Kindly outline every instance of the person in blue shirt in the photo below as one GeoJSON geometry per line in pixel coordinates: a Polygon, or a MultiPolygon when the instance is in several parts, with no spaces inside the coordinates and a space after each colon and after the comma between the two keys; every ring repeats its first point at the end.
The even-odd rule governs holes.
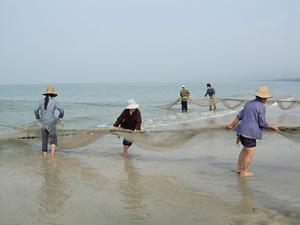
{"type": "Polygon", "coordinates": [[[205,97],[209,96],[210,100],[209,98],[209,111],[214,111],[216,110],[216,106],[215,99],[214,101],[216,91],[215,90],[213,87],[212,88],[210,83],[207,83],[207,87],[206,94],[203,96],[205,97]]]}
{"type": "Polygon", "coordinates": [[[248,168],[252,160],[253,156],[255,152],[256,143],[256,139],[261,140],[262,138],[262,128],[267,128],[278,132],[279,128],[275,125],[267,122],[265,118],[265,104],[268,99],[272,97],[266,85],[261,85],[263,86],[258,87],[256,91],[250,94],[257,96],[254,100],[247,102],[242,110],[238,114],[234,121],[227,125],[227,129],[232,129],[236,126],[236,129],[239,141],[242,143],[243,147],[239,155],[237,166],[237,172],[242,176],[251,176],[254,174],[250,172],[249,173],[248,168]]]}
{"type": "Polygon", "coordinates": [[[52,85],[48,85],[46,92],[43,95],[46,97],[40,101],[37,108],[34,111],[34,112],[36,119],[40,121],[41,125],[42,146],[42,150],[43,154],[46,158],[47,154],[48,148],[48,140],[50,136],[51,152],[52,157],[54,157],[56,152],[57,143],[57,139],[56,126],[59,120],[62,125],[63,125],[63,123],[64,109],[59,105],[55,99],[56,95],[57,97],[57,92],[56,94],[54,88],[52,85]],[[55,115],[55,113],[56,109],[59,112],[58,119],[55,115]]]}

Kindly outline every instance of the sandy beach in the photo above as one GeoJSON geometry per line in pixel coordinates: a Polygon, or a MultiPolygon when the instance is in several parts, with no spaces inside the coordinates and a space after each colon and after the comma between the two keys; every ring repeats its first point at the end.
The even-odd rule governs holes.
{"type": "MultiPolygon", "coordinates": [[[[277,224],[300,224],[300,197],[298,189],[300,185],[299,146],[299,138],[288,138],[276,133],[265,133],[263,141],[259,141],[256,154],[250,169],[256,175],[247,178],[239,177],[235,172],[236,161],[240,147],[235,145],[235,131],[220,130],[198,134],[180,147],[166,151],[153,150],[135,145],[129,150],[129,158],[121,158],[121,140],[112,135],[107,135],[91,145],[82,148],[58,151],[56,159],[42,159],[37,142],[10,142],[2,143],[0,153],[1,164],[0,169],[1,186],[0,191],[0,225],[17,224],[68,224],[72,225],[91,224],[210,224],[277,224]]],[[[215,125],[229,121],[233,118],[234,114],[222,118],[217,118],[197,124],[193,123],[193,126],[202,126],[208,123],[215,125]]],[[[291,121],[276,116],[276,109],[270,117],[283,125],[291,125],[291,121]]]]}

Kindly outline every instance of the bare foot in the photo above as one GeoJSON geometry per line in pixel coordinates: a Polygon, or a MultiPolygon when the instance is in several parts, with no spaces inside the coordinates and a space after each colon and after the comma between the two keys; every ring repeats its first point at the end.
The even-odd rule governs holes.
{"type": "Polygon", "coordinates": [[[250,172],[242,172],[241,171],[240,176],[247,177],[253,176],[254,174],[250,172]]]}
{"type": "Polygon", "coordinates": [[[121,157],[127,158],[128,156],[129,155],[122,152],[121,155],[121,157]]]}

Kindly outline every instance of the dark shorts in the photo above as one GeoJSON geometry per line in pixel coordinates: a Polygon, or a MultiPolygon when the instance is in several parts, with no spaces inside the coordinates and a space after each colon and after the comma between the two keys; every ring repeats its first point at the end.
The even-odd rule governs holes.
{"type": "Polygon", "coordinates": [[[128,141],[124,139],[123,140],[123,145],[126,145],[130,147],[132,144],[133,143],[128,141]]]}
{"type": "Polygon", "coordinates": [[[48,148],[48,142],[50,136],[50,144],[54,144],[57,145],[57,137],[56,128],[48,129],[43,127],[41,130],[42,136],[42,150],[43,152],[47,152],[48,148]]]}
{"type": "Polygon", "coordinates": [[[239,135],[238,135],[241,142],[244,147],[248,148],[252,148],[256,147],[256,139],[254,139],[246,137],[239,135]]]}

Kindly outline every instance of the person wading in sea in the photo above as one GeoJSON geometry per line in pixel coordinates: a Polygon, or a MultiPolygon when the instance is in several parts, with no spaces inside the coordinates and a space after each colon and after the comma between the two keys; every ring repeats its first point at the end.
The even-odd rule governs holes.
{"type": "Polygon", "coordinates": [[[37,108],[34,111],[34,112],[36,119],[40,121],[41,125],[42,146],[42,150],[43,154],[46,158],[47,154],[48,148],[48,140],[50,136],[51,152],[51,156],[54,157],[56,152],[57,142],[57,136],[56,127],[59,120],[63,127],[63,122],[64,110],[58,103],[55,99],[56,95],[57,97],[57,92],[56,94],[54,88],[52,85],[48,85],[46,92],[43,95],[46,97],[40,101],[37,108]],[[56,110],[59,111],[58,119],[55,115],[56,110]]]}
{"type": "Polygon", "coordinates": [[[273,97],[265,85],[258,87],[256,91],[250,94],[256,95],[255,99],[246,103],[244,107],[238,114],[235,120],[226,126],[228,129],[232,129],[236,127],[237,134],[239,139],[243,146],[242,150],[240,152],[237,165],[237,173],[241,176],[251,176],[254,174],[250,172],[249,173],[248,168],[251,162],[255,152],[256,143],[256,139],[262,139],[262,128],[266,128],[278,131],[279,129],[276,125],[266,122],[265,115],[265,104],[269,98],[273,97]]]}
{"type": "Polygon", "coordinates": [[[189,91],[187,90],[185,85],[182,85],[182,88],[180,92],[181,106],[182,112],[187,112],[188,110],[188,98],[190,95],[189,91]]]}
{"type": "MultiPolygon", "coordinates": [[[[127,106],[120,115],[117,119],[113,126],[116,127],[120,127],[126,129],[132,130],[133,131],[137,131],[141,130],[141,126],[142,122],[141,113],[139,109],[138,110],[139,106],[134,99],[131,99],[127,101],[128,105],[127,106]]],[[[122,156],[127,157],[128,155],[128,150],[132,143],[130,140],[126,140],[124,137],[123,142],[123,151],[122,156]]]]}
{"type": "Polygon", "coordinates": [[[203,96],[205,97],[209,96],[210,100],[209,98],[209,111],[214,111],[216,110],[215,95],[216,92],[214,88],[210,86],[212,85],[208,83],[207,86],[206,94],[203,96]]]}

